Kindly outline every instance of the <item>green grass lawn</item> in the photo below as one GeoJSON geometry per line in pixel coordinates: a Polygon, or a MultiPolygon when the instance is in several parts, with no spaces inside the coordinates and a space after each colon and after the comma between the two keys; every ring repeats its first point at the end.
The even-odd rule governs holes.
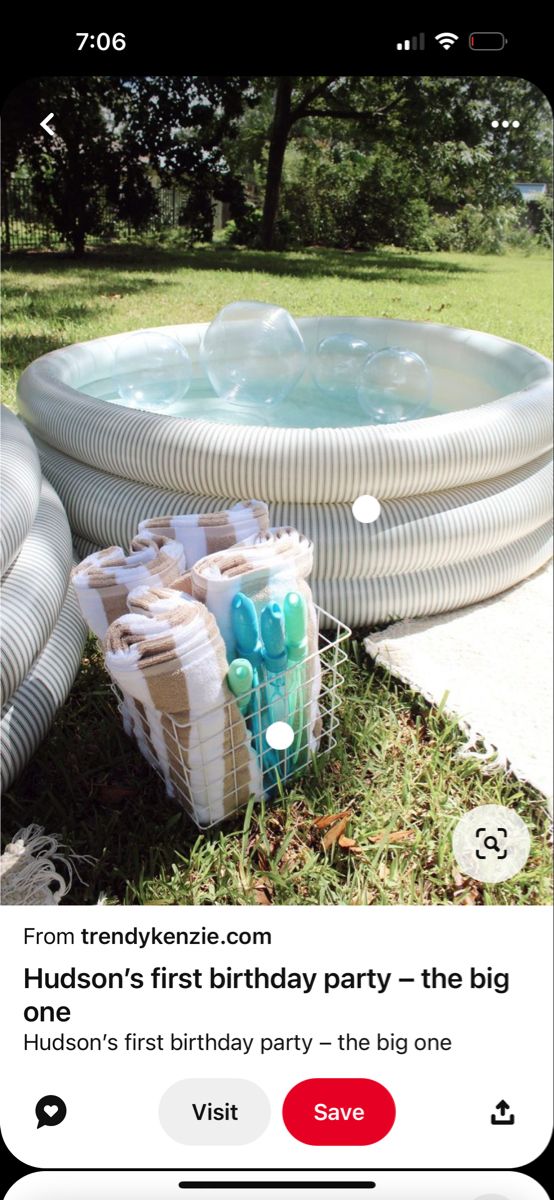
{"type": "MultiPolygon", "coordinates": [[[[4,799],[4,838],[34,819],[59,835],[75,854],[93,856],[94,862],[82,862],[68,902],[95,903],[101,893],[122,903],[409,904],[549,903],[550,897],[548,821],[542,797],[500,771],[484,774],[478,760],[458,755],[463,738],[453,722],[367,660],[358,639],[352,644],[337,748],[316,775],[310,773],[265,811],[250,808],[220,830],[198,836],[122,732],[95,641],[91,639],[72,695],[32,763],[4,799]],[[491,889],[460,876],[450,853],[451,828],[467,809],[482,803],[509,803],[529,822],[534,848],[525,870],[515,879],[491,889]],[[315,817],[349,809],[348,844],[325,846],[315,817]]],[[[181,250],[174,248],[123,247],[91,253],[81,264],[57,255],[13,256],[3,264],[3,401],[14,407],[16,379],[23,368],[40,353],[75,341],[148,325],[206,320],[231,299],[252,298],[280,303],[296,315],[324,314],[399,317],[469,326],[517,340],[549,355],[551,330],[550,261],[547,255],[493,257],[384,251],[368,254],[314,250],[280,255],[212,248],[181,250]]]]}
{"type": "Polygon", "coordinates": [[[151,325],[210,320],[223,305],[238,298],[277,302],[296,315],[356,315],[423,320],[480,329],[523,343],[550,357],[552,350],[551,260],[549,254],[485,256],[444,253],[410,253],[396,250],[362,253],[315,250],[275,254],[218,247],[187,250],[123,246],[90,253],[82,263],[54,254],[15,255],[5,260],[2,271],[4,327],[3,339],[4,403],[13,402],[17,377],[27,364],[40,354],[75,341],[151,325]]]}

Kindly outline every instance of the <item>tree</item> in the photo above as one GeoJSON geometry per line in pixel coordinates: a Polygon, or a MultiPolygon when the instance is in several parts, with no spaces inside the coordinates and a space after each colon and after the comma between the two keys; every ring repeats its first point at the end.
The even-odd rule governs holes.
{"type": "Polygon", "coordinates": [[[106,115],[106,108],[113,85],[110,81],[95,77],[86,79],[64,77],[56,79],[43,78],[24,85],[11,94],[5,107],[3,124],[8,146],[8,168],[13,170],[19,161],[24,162],[36,195],[61,236],[72,246],[75,257],[83,253],[87,235],[100,230],[103,191],[112,185],[118,162],[117,145],[106,115]],[[52,137],[40,125],[40,121],[50,112],[54,112],[52,137]]]}
{"type": "Polygon", "coordinates": [[[262,222],[262,246],[267,249],[272,247],[285,152],[289,138],[294,127],[300,122],[313,118],[321,119],[330,118],[337,121],[359,121],[376,129],[390,111],[401,102],[403,91],[402,87],[386,101],[379,103],[363,103],[364,97],[363,80],[332,76],[309,78],[287,77],[276,77],[274,109],[269,139],[269,152],[262,222]]]}
{"type": "Polygon", "coordinates": [[[7,179],[18,163],[24,162],[36,194],[62,237],[79,257],[84,251],[87,235],[101,232],[106,200],[113,204],[116,214],[140,226],[156,208],[154,180],[189,185],[191,211],[203,213],[203,229],[209,222],[209,194],[236,187],[221,149],[222,137],[229,136],[248,96],[248,80],[236,77],[217,79],[190,76],[116,79],[111,77],[45,78],[24,84],[9,96],[4,112],[4,160],[7,179]],[[53,138],[40,127],[40,120],[52,111],[53,138]]]}
{"type": "Polygon", "coordinates": [[[213,225],[213,199],[229,201],[233,215],[240,215],[244,208],[243,188],[230,166],[226,150],[237,135],[239,120],[246,108],[256,102],[259,91],[248,78],[237,76],[214,77],[204,76],[152,76],[125,80],[115,109],[125,131],[125,145],[135,161],[146,160],[163,183],[185,187],[187,197],[180,210],[180,222],[190,229],[192,238],[211,239],[213,225]]]}
{"type": "Polygon", "coordinates": [[[368,156],[382,146],[392,149],[411,178],[414,198],[423,199],[438,211],[453,212],[460,204],[470,201],[489,208],[508,199],[516,177],[539,172],[541,178],[550,178],[548,165],[550,118],[545,96],[533,85],[522,79],[478,77],[326,77],[279,77],[268,81],[273,91],[272,115],[268,136],[268,155],[262,225],[262,244],[268,249],[273,243],[286,150],[292,136],[307,147],[319,144],[323,156],[345,146],[358,148],[368,156]],[[522,132],[518,137],[511,128],[494,131],[492,121],[500,114],[517,114],[522,132]]]}

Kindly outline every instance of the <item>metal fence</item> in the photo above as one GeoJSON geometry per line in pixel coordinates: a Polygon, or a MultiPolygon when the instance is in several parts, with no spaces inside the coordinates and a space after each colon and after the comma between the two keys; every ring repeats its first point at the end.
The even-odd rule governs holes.
{"type": "MultiPolygon", "coordinates": [[[[37,197],[31,183],[25,180],[2,185],[2,248],[5,252],[59,248],[65,243],[48,215],[45,207],[37,197]]],[[[155,209],[146,224],[142,223],[139,230],[132,224],[119,218],[116,208],[105,199],[100,204],[99,233],[87,235],[87,244],[102,244],[107,242],[133,239],[139,233],[155,233],[180,226],[180,214],[188,194],[180,187],[157,188],[155,209]]]]}

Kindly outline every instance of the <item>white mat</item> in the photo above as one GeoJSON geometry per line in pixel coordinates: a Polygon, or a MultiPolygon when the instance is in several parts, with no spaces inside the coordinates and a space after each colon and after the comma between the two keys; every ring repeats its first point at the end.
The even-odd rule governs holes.
{"type": "Polygon", "coordinates": [[[498,761],[545,795],[552,810],[552,563],[525,582],[486,602],[435,617],[401,621],[369,636],[364,643],[369,655],[436,705],[448,694],[444,708],[459,719],[472,744],[477,738],[498,752],[498,761]]]}

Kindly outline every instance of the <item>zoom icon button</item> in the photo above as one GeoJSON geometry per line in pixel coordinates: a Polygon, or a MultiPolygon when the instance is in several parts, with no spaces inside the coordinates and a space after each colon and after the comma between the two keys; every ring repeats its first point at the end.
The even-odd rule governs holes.
{"type": "Polygon", "coordinates": [[[455,827],[452,844],[454,856],[464,874],[481,882],[494,884],[506,881],[522,869],[529,856],[531,841],[527,825],[512,808],[500,805],[482,805],[465,814],[455,827]]]}

